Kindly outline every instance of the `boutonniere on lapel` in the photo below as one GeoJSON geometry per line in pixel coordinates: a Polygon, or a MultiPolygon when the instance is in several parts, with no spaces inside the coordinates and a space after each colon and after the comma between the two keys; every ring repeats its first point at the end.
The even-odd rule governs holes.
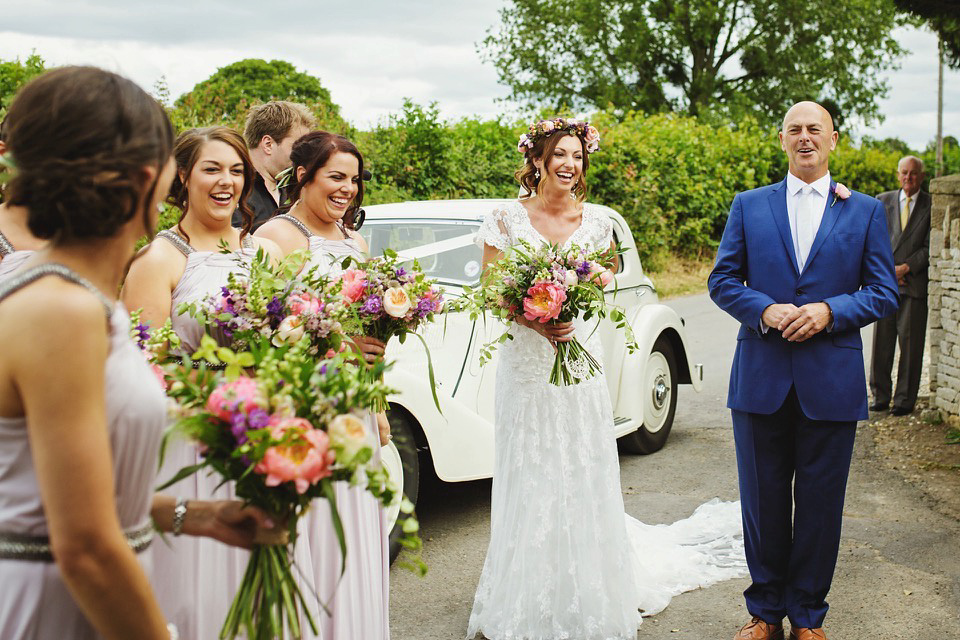
{"type": "Polygon", "coordinates": [[[851,193],[847,187],[840,183],[836,183],[831,189],[834,195],[833,199],[830,205],[831,208],[836,203],[838,199],[845,200],[850,197],[851,193]]]}

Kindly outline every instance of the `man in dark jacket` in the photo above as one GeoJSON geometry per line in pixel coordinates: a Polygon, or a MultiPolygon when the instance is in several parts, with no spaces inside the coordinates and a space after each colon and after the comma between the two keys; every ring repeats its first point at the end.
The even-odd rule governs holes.
{"type": "Polygon", "coordinates": [[[892,387],[891,373],[895,348],[899,341],[900,353],[896,389],[893,395],[891,413],[895,415],[904,415],[912,412],[917,399],[920,381],[928,310],[927,297],[929,245],[931,209],[931,196],[920,188],[924,178],[923,162],[915,156],[906,156],[898,163],[898,178],[902,189],[882,193],[877,197],[885,207],[887,225],[892,246],[901,302],[897,312],[876,322],[874,334],[870,381],[873,403],[869,408],[874,411],[885,411],[890,403],[892,387]]]}
{"type": "MultiPolygon", "coordinates": [[[[254,212],[253,231],[273,216],[284,202],[284,197],[277,185],[276,174],[290,167],[290,153],[294,142],[315,127],[315,118],[305,105],[286,101],[272,101],[252,108],[248,114],[244,130],[244,135],[256,173],[254,185],[247,203],[254,212]]],[[[232,223],[236,227],[245,226],[239,209],[234,212],[232,223]]]]}

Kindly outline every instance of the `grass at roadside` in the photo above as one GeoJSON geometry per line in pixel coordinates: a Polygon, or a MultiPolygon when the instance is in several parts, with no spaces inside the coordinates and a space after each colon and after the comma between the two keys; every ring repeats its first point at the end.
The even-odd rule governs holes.
{"type": "Polygon", "coordinates": [[[647,270],[647,274],[655,284],[660,299],[665,299],[685,295],[705,292],[707,288],[707,278],[713,266],[713,259],[699,259],[676,257],[671,257],[658,266],[657,270],[647,270]]]}

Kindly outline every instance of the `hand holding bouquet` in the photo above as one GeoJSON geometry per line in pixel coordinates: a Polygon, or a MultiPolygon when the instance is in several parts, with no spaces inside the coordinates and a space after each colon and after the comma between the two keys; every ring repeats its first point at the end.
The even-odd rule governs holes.
{"type": "MultiPolygon", "coordinates": [[[[620,308],[606,303],[602,289],[614,279],[610,267],[614,264],[610,250],[589,252],[572,244],[568,249],[546,243],[538,247],[522,242],[506,256],[488,267],[481,289],[465,288],[463,307],[471,310],[474,316],[489,310],[493,315],[507,322],[522,318],[531,323],[568,323],[582,315],[583,319],[610,317],[627,335],[627,346],[631,351],[637,347],[631,329],[620,308]]],[[[574,335],[571,340],[554,342],[556,355],[549,382],[556,385],[572,385],[594,376],[602,367],[574,335]]],[[[481,361],[488,361],[495,346],[513,337],[508,331],[481,349],[481,361]]]]}

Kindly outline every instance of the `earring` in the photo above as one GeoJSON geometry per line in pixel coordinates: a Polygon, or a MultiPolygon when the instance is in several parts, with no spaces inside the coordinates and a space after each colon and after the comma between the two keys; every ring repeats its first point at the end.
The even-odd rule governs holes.
{"type": "Polygon", "coordinates": [[[540,172],[538,168],[535,173],[535,179],[538,180],[540,179],[540,172]]]}

